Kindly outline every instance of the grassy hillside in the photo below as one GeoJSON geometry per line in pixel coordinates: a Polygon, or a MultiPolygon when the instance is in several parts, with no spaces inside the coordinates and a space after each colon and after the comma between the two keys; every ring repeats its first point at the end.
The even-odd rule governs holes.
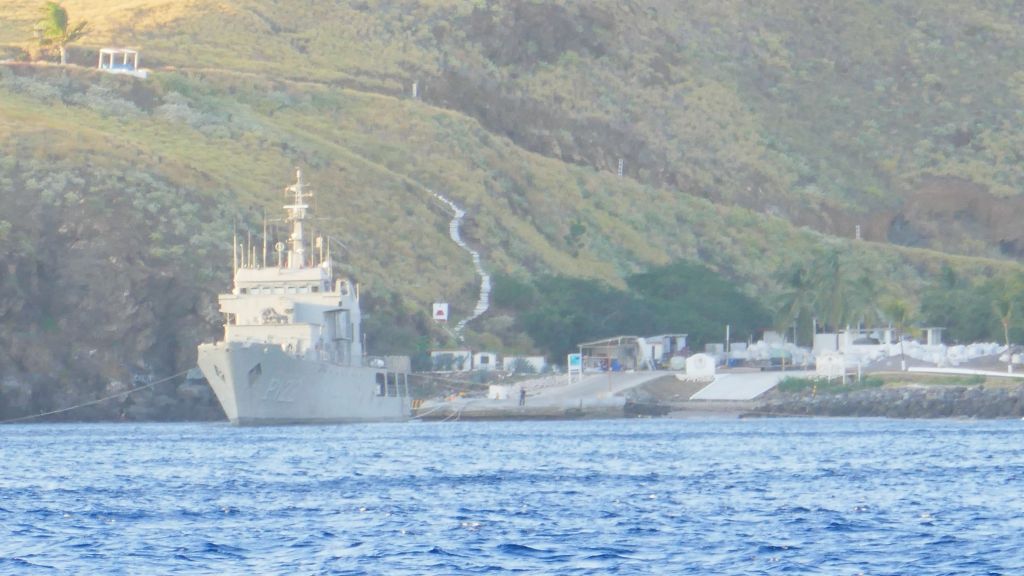
{"type": "MultiPolygon", "coordinates": [[[[1017,71],[1020,18],[1014,6],[962,1],[924,8],[910,2],[799,3],[553,2],[347,1],[66,1],[72,20],[89,19],[94,31],[70,50],[71,67],[13,62],[0,66],[0,234],[5,259],[0,360],[6,373],[41,373],[54,381],[85,373],[99,385],[132,372],[171,372],[191,363],[195,342],[216,332],[215,294],[229,282],[231,226],[258,232],[264,210],[276,215],[295,166],[302,167],[317,193],[321,227],[347,247],[335,254],[349,272],[389,307],[420,315],[432,300],[450,300],[455,318],[474,307],[476,284],[467,257],[447,239],[448,214],[432,192],[451,198],[470,213],[464,236],[482,253],[487,269],[523,279],[551,274],[598,280],[624,290],[626,276],[678,260],[699,261],[768,305],[782,292],[780,272],[831,249],[873,279],[878,295],[914,298],[944,269],[975,279],[1015,270],[1023,233],[1013,218],[1020,180],[1017,71]],[[134,45],[153,72],[147,81],[92,71],[99,46],[134,45]],[[861,225],[866,240],[851,241],[854,225],[861,225]],[[625,177],[614,174],[622,157],[625,177]]],[[[0,17],[0,56],[19,61],[35,56],[30,33],[40,3],[11,0],[0,17]]],[[[494,343],[484,321],[470,339],[494,343]]]]}
{"type": "MultiPolygon", "coordinates": [[[[850,237],[858,224],[868,239],[976,255],[1019,257],[1024,245],[1019,228],[994,205],[1020,208],[1021,88],[1021,7],[961,0],[926,6],[905,0],[810,3],[791,0],[753,5],[737,1],[561,2],[353,1],[334,3],[249,0],[227,4],[203,0],[185,3],[150,0],[91,2],[70,0],[70,13],[93,23],[95,31],[77,49],[77,61],[91,65],[96,46],[139,45],[149,65],[259,78],[287,79],[392,95],[409,94],[415,81],[425,102],[474,117],[489,132],[510,138],[517,146],[561,161],[613,172],[622,157],[628,177],[642,183],[767,212],[826,233],[850,237]]],[[[18,0],[0,25],[0,44],[24,46],[38,3],[18,0]]]]}

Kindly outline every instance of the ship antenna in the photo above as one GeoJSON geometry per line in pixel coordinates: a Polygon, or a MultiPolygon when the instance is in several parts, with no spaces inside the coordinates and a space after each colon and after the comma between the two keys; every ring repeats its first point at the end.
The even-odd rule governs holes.
{"type": "Polygon", "coordinates": [[[236,222],[233,226],[233,263],[232,276],[236,275],[238,270],[238,249],[237,226],[236,222]]]}
{"type": "Polygon", "coordinates": [[[262,257],[262,268],[266,268],[267,250],[267,237],[268,231],[267,222],[266,209],[264,209],[263,218],[263,234],[262,257]]]}
{"type": "Polygon", "coordinates": [[[292,231],[289,241],[288,263],[287,267],[291,269],[305,267],[305,252],[303,228],[303,224],[306,219],[306,213],[309,205],[305,203],[305,199],[313,195],[304,190],[301,170],[296,169],[296,183],[290,186],[286,190],[294,195],[293,204],[284,207],[288,214],[288,218],[292,223],[292,231]]]}

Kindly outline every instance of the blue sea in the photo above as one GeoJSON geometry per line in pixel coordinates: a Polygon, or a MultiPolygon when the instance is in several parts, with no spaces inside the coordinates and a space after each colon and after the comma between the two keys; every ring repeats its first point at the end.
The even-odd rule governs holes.
{"type": "Polygon", "coordinates": [[[0,574],[668,574],[1024,574],[1024,421],[909,421],[870,419],[658,420],[409,423],[307,427],[238,428],[223,424],[41,424],[0,426],[0,574]]]}

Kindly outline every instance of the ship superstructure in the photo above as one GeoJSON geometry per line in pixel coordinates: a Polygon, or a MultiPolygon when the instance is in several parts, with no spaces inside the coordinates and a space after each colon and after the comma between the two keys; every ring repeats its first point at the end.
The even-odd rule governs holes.
{"type": "Polygon", "coordinates": [[[292,201],[284,207],[291,230],[287,243],[279,242],[274,246],[277,261],[268,267],[266,239],[259,259],[255,245],[241,247],[235,240],[233,261],[234,279],[232,292],[219,295],[220,310],[226,315],[224,341],[199,345],[199,365],[232,424],[265,424],[401,420],[409,417],[410,407],[406,374],[366,365],[362,345],[358,286],[346,279],[334,279],[329,246],[319,237],[308,243],[304,226],[309,218],[311,193],[297,170],[295,183],[285,189],[292,201]]]}

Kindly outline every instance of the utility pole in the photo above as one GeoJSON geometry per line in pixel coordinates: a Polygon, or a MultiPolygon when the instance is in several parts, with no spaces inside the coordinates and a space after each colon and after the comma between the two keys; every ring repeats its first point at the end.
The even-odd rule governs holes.
{"type": "Polygon", "coordinates": [[[727,368],[729,367],[730,347],[730,326],[728,323],[726,326],[725,341],[725,367],[727,368]]]}

